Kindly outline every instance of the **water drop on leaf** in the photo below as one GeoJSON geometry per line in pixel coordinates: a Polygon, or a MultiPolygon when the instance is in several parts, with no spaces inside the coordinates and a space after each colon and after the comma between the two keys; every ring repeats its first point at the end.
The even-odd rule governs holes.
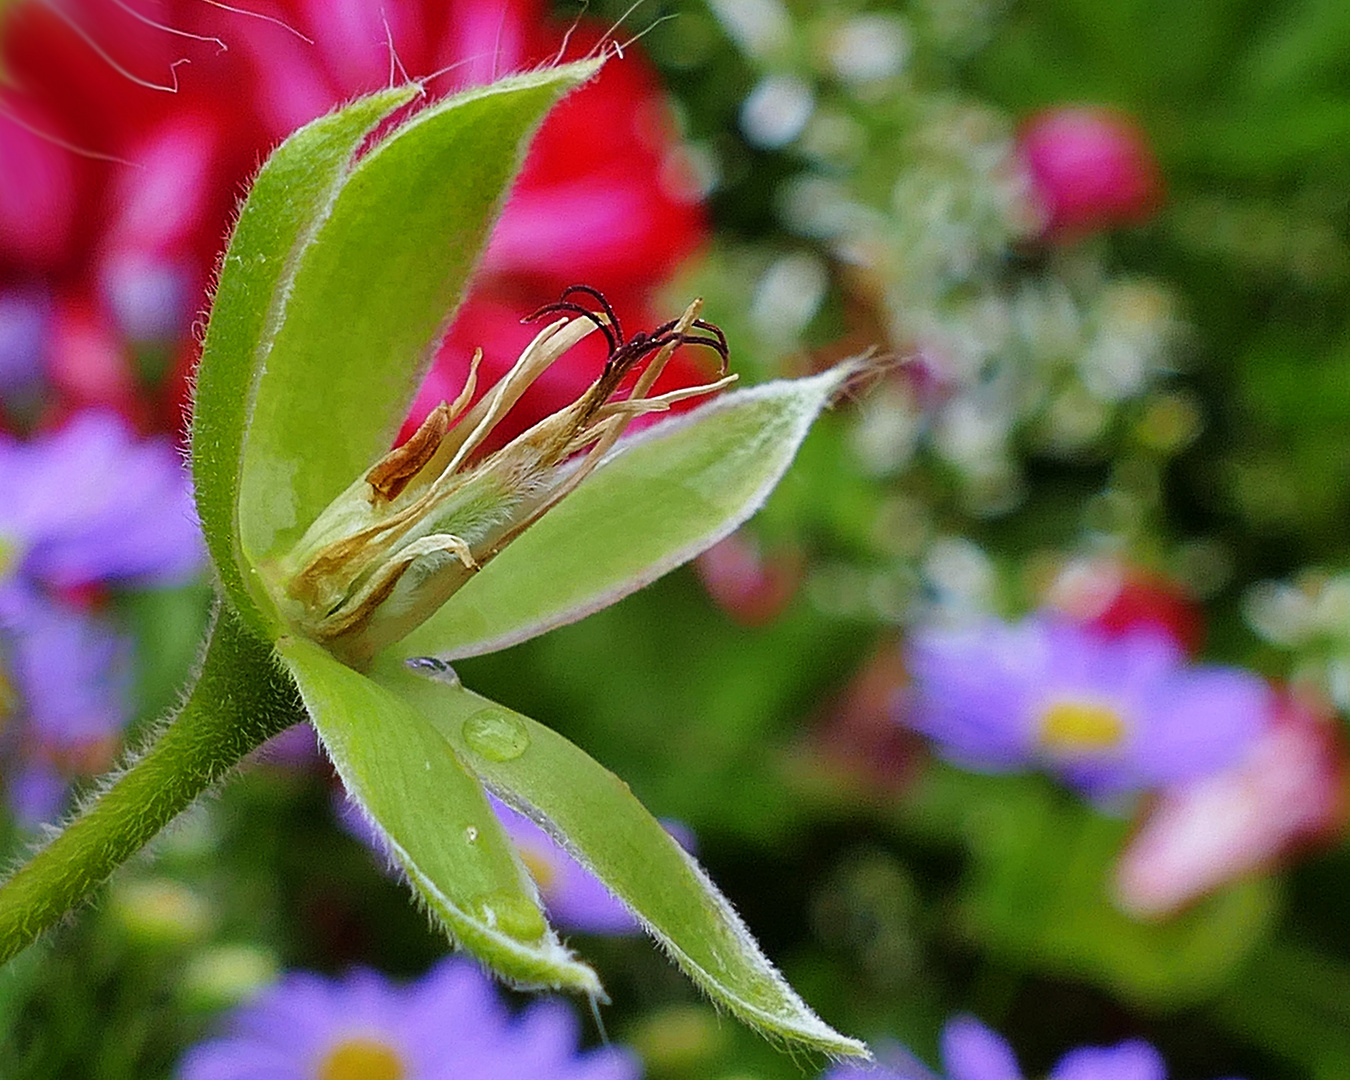
{"type": "Polygon", "coordinates": [[[461,685],[460,679],[451,665],[445,661],[433,656],[412,657],[405,661],[407,667],[430,679],[452,686],[457,686],[461,685]]]}
{"type": "Polygon", "coordinates": [[[463,722],[463,737],[469,748],[481,756],[495,762],[503,762],[513,760],[521,756],[530,745],[530,736],[523,722],[515,716],[501,709],[488,708],[477,711],[463,722]]]}

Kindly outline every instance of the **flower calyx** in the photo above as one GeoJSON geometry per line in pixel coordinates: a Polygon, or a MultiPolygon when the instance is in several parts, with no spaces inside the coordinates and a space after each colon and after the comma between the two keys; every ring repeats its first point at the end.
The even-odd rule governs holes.
{"type": "Polygon", "coordinates": [[[383,456],[320,514],[293,549],[267,568],[279,603],[296,629],[356,667],[363,667],[376,652],[414,630],[509,543],[582,482],[597,467],[636,416],[668,410],[676,402],[721,391],[737,378],[724,372],[729,351],[722,330],[698,317],[702,302],[695,299],[680,317],[625,339],[616,314],[601,293],[586,286],[575,286],[522,321],[558,314],[533,339],[507,373],[472,406],[482,352],[476,350],[463,390],[452,403],[442,402],[406,442],[383,456]],[[609,354],[600,376],[573,402],[540,421],[500,449],[482,456],[475,453],[533,382],[578,342],[597,330],[608,340],[609,354]],[[716,381],[648,396],[676,347],[696,344],[714,350],[722,360],[723,373],[716,381]],[[626,395],[621,389],[627,375],[642,370],[626,395]],[[593,299],[599,311],[577,301],[577,297],[593,299]]]}

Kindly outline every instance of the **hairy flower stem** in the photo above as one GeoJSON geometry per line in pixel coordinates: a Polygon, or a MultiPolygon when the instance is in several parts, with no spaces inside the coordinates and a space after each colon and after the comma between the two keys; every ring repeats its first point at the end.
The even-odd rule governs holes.
{"type": "Polygon", "coordinates": [[[198,679],[180,712],[163,728],[158,737],[71,820],[68,825],[0,886],[0,964],[14,956],[98,888],[113,872],[201,794],[228,773],[249,751],[304,716],[291,680],[272,662],[271,649],[245,629],[231,610],[221,606],[198,679]]]}

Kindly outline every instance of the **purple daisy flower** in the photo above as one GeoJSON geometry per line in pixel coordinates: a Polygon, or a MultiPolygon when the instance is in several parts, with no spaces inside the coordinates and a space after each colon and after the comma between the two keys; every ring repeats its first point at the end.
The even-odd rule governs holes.
{"type": "Polygon", "coordinates": [[[0,438],[0,534],[11,573],[52,588],[71,589],[106,583],[137,586],[174,584],[193,576],[203,564],[204,549],[183,461],[167,439],[136,439],[120,418],[108,412],[79,413],[63,429],[28,442],[0,438]]]}
{"type": "Polygon", "coordinates": [[[1013,626],[993,619],[959,629],[921,629],[909,642],[906,661],[914,683],[901,702],[905,723],[936,741],[943,757],[975,771],[1009,771],[1040,764],[1095,799],[1166,787],[1220,770],[1238,760],[1267,724],[1273,704],[1271,689],[1258,676],[1237,668],[1190,664],[1167,636],[1145,628],[1115,637],[1063,619],[1034,615],[1013,626]]]}
{"type": "MultiPolygon", "coordinates": [[[[947,1080],[1024,1080],[1015,1056],[1007,1041],[970,1015],[957,1015],[947,1022],[942,1033],[940,1051],[943,1074],[947,1080]]],[[[1166,1069],[1162,1057],[1154,1047],[1141,1039],[1131,1039],[1110,1047],[1083,1047],[1064,1054],[1046,1080],[1166,1080],[1166,1069]]],[[[882,1053],[883,1063],[869,1066],[848,1065],[838,1066],[826,1072],[820,1080],[942,1080],[905,1049],[897,1047],[888,1054],[882,1053]]]]}
{"type": "Polygon", "coordinates": [[[0,674],[9,691],[2,712],[10,714],[4,733],[7,762],[0,768],[10,805],[20,819],[31,824],[60,812],[69,776],[105,768],[130,711],[131,645],[103,618],[72,596],[109,586],[169,585],[195,575],[203,563],[203,547],[192,504],[191,490],[180,457],[167,440],[136,440],[116,416],[85,412],[57,432],[26,442],[0,436],[0,674]]]}
{"type": "Polygon", "coordinates": [[[578,1022],[571,1008],[557,999],[540,999],[513,1017],[487,976],[468,960],[449,957],[414,983],[399,986],[376,972],[360,969],[338,980],[307,973],[291,973],[230,1016],[226,1034],[191,1048],[180,1063],[179,1080],[490,1080],[638,1080],[641,1069],[633,1053],[615,1046],[580,1052],[578,1022]]]}

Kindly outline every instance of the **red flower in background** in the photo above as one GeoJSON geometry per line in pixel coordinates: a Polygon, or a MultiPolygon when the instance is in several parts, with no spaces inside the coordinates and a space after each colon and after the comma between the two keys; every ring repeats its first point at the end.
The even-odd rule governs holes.
{"type": "MultiPolygon", "coordinates": [[[[92,403],[112,404],[146,427],[179,424],[196,343],[191,324],[205,308],[209,283],[236,204],[265,153],[291,130],[352,96],[388,85],[397,68],[428,80],[428,91],[437,95],[556,59],[579,56],[602,43],[601,27],[551,23],[537,0],[294,0],[270,5],[260,0],[247,12],[186,0],[65,0],[60,5],[24,1],[5,15],[1,64],[11,80],[0,99],[0,394],[11,408],[19,385],[38,369],[58,391],[57,412],[92,403]]],[[[545,124],[415,411],[414,422],[435,403],[458,392],[474,346],[486,351],[481,385],[491,385],[537,328],[519,326],[518,318],[580,280],[600,288],[634,329],[655,318],[648,310],[653,291],[703,239],[706,224],[653,72],[636,50],[627,49],[596,80],[562,104],[545,124]]],[[[591,380],[602,361],[598,344],[594,366],[571,365],[542,380],[518,422],[542,416],[591,380]]],[[[692,380],[694,370],[674,368],[665,381],[692,380]]]]}
{"type": "Polygon", "coordinates": [[[1107,557],[1072,561],[1062,568],[1051,584],[1047,597],[1050,605],[1073,619],[1115,638],[1143,629],[1165,635],[1190,657],[1197,656],[1205,639],[1204,608],[1180,583],[1136,565],[1107,557]]]}
{"type": "Polygon", "coordinates": [[[803,575],[803,555],[795,549],[782,549],[766,554],[753,536],[742,530],[733,533],[698,556],[694,564],[696,572],[711,597],[732,620],[746,627],[764,626],[774,621],[789,606],[803,575]]]}

